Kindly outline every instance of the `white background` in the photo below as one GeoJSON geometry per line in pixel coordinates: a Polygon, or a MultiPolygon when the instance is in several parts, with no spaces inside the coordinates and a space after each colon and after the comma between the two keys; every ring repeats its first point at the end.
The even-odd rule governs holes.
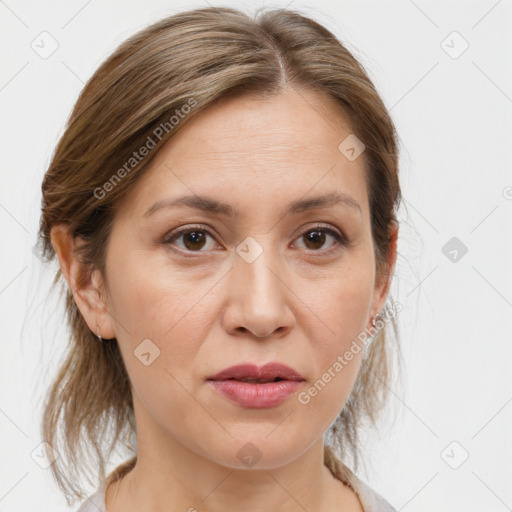
{"type": "MultiPolygon", "coordinates": [[[[452,1],[346,1],[292,2],[214,2],[209,5],[241,7],[248,13],[258,6],[293,7],[316,19],[336,34],[364,64],[390,110],[400,136],[400,175],[405,207],[401,211],[399,254],[392,296],[405,306],[399,317],[405,364],[404,386],[394,386],[389,406],[398,412],[395,422],[364,442],[370,461],[368,473],[359,475],[401,511],[512,511],[512,379],[510,370],[512,358],[512,158],[510,150],[512,130],[512,0],[452,1]],[[455,236],[469,251],[454,263],[441,250],[455,236]],[[470,457],[456,470],[449,466],[459,464],[466,450],[470,457]],[[454,59],[464,43],[455,30],[470,46],[454,59]]],[[[1,230],[0,303],[3,353],[0,362],[0,511],[69,510],[48,472],[32,461],[31,454],[41,441],[39,428],[41,400],[67,341],[56,294],[47,298],[53,268],[46,271],[32,252],[39,221],[41,181],[51,155],[83,84],[111,51],[128,36],[161,17],[187,9],[209,6],[208,2],[147,1],[91,1],[29,2],[0,0],[1,64],[0,68],[1,148],[0,222],[1,230]],[[44,60],[30,46],[44,30],[58,42],[58,50],[44,60]]]]}

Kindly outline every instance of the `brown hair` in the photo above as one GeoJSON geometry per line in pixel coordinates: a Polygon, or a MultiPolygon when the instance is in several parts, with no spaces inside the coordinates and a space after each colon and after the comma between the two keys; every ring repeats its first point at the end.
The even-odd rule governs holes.
{"type": "MultiPolygon", "coordinates": [[[[49,237],[52,226],[64,222],[71,233],[85,242],[78,252],[85,269],[76,286],[86,283],[92,269],[98,269],[104,277],[105,250],[118,202],[135,184],[159,149],[193,117],[219,100],[251,93],[264,99],[281,92],[287,87],[316,91],[333,100],[346,112],[355,134],[366,145],[364,153],[377,277],[388,277],[387,257],[390,249],[389,229],[400,202],[396,132],[390,116],[363,67],[332,33],[318,23],[296,11],[281,9],[258,11],[254,18],[232,8],[203,8],[180,13],[161,20],[128,38],[101,65],[83,88],[56,148],[42,184],[42,211],[39,234],[42,254],[48,262],[56,257],[49,237]],[[126,169],[134,151],[148,142],[148,137],[158,140],[159,148],[126,169]],[[179,122],[170,122],[173,115],[179,122]]],[[[82,476],[105,479],[105,464],[116,447],[121,443],[135,455],[136,434],[130,383],[116,340],[100,343],[85,322],[58,269],[52,285],[64,284],[66,316],[72,335],[65,359],[45,399],[42,427],[42,438],[61,454],[51,467],[53,474],[66,497],[85,497],[80,484],[82,476]]],[[[330,430],[340,457],[346,459],[351,453],[356,467],[358,463],[358,430],[367,418],[375,425],[376,414],[384,404],[391,365],[386,329],[380,329],[363,361],[350,398],[330,430]]],[[[111,482],[134,467],[136,455],[108,477],[111,482]]],[[[395,318],[390,323],[395,335],[394,347],[399,348],[395,318]]]]}

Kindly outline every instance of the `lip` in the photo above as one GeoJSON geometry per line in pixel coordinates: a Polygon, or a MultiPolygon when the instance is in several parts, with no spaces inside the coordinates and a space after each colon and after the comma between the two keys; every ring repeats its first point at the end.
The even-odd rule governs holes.
{"type": "Polygon", "coordinates": [[[295,393],[305,379],[299,372],[283,364],[274,362],[260,367],[253,364],[242,364],[229,367],[208,378],[207,382],[217,391],[226,398],[242,406],[252,408],[263,408],[274,407],[282,403],[295,393]],[[247,382],[239,380],[245,378],[270,380],[278,378],[282,380],[267,383],[247,382]]]}
{"type": "Polygon", "coordinates": [[[231,366],[208,378],[208,380],[217,380],[240,379],[246,378],[259,379],[266,379],[271,380],[277,378],[293,381],[301,381],[305,380],[301,374],[288,366],[277,362],[272,362],[262,366],[258,366],[254,364],[242,364],[231,366]]]}

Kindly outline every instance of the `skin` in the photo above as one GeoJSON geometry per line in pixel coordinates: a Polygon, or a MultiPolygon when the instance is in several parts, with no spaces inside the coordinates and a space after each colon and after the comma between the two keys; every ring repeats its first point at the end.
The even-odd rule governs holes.
{"type": "MultiPolygon", "coordinates": [[[[372,317],[383,309],[391,279],[377,281],[363,155],[351,162],[337,148],[351,132],[349,120],[330,99],[312,92],[289,90],[265,101],[249,96],[217,103],[190,121],[155,157],[146,172],[120,204],[107,249],[106,281],[96,271],[83,289],[74,288],[80,264],[72,254],[72,240],[61,224],[52,230],[52,242],[77,304],[91,330],[107,338],[117,338],[131,380],[138,436],[138,460],[135,468],[117,484],[107,488],[107,512],[189,510],[314,511],[363,511],[357,496],[323,465],[323,435],[341,411],[351,391],[360,367],[361,351],[305,406],[294,396],[276,407],[252,410],[230,402],[207,384],[206,378],[235,363],[280,361],[300,372],[306,379],[299,391],[307,390],[371,323],[372,317]],[[191,193],[208,196],[238,208],[240,216],[235,219],[182,207],[163,209],[145,218],[142,214],[157,201],[191,193]],[[345,192],[361,205],[359,210],[340,205],[283,216],[287,203],[333,191],[345,192]],[[236,248],[248,235],[256,239],[264,252],[250,264],[236,253],[236,248]],[[313,244],[306,235],[319,222],[347,237],[351,245],[339,245],[330,233],[313,244]],[[148,367],[132,353],[148,337],[161,353],[148,367]],[[166,235],[180,227],[194,227],[199,223],[205,238],[199,243],[185,234],[165,244],[166,235]],[[250,441],[258,448],[262,458],[250,469],[236,455],[250,441]]],[[[395,263],[398,227],[391,227],[390,277],[395,263]]]]}

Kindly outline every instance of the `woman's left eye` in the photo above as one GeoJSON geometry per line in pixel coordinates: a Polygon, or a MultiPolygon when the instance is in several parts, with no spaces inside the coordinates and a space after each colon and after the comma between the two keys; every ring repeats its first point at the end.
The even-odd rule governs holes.
{"type": "Polygon", "coordinates": [[[331,228],[320,226],[316,226],[316,227],[309,229],[302,234],[299,239],[303,238],[306,242],[306,248],[315,252],[323,246],[328,236],[334,237],[334,242],[333,246],[344,246],[348,244],[345,238],[339,233],[331,228]]]}
{"type": "MultiPolygon", "coordinates": [[[[193,226],[170,234],[163,242],[166,245],[174,245],[175,240],[183,240],[182,246],[177,246],[182,250],[186,252],[207,252],[203,249],[207,244],[207,238],[210,237],[213,241],[214,238],[207,229],[200,226],[193,226]]],[[[335,230],[328,227],[318,225],[303,232],[298,238],[304,240],[305,244],[305,249],[315,252],[323,252],[319,250],[325,245],[326,241],[329,236],[335,240],[332,246],[344,246],[348,245],[347,240],[339,233],[335,230]]]]}

